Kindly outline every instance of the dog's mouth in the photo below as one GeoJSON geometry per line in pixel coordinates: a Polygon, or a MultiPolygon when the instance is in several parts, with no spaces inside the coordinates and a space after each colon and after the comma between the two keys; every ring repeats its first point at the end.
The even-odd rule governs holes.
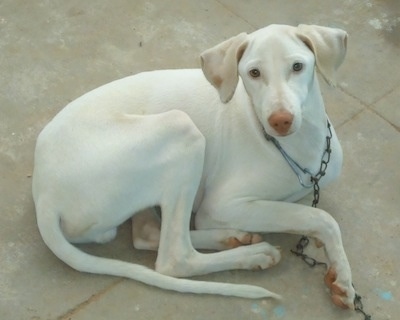
{"type": "Polygon", "coordinates": [[[286,137],[291,135],[295,132],[294,130],[290,130],[284,133],[280,133],[276,131],[273,129],[266,130],[264,126],[262,126],[263,135],[268,139],[266,140],[270,140],[271,137],[286,137]]]}
{"type": "Polygon", "coordinates": [[[273,137],[286,137],[291,135],[295,133],[296,131],[295,125],[293,123],[285,125],[286,126],[288,126],[288,128],[283,129],[279,128],[277,129],[269,124],[261,124],[260,122],[260,125],[262,129],[264,135],[267,135],[273,137]]]}
{"type": "Polygon", "coordinates": [[[290,129],[286,132],[282,133],[281,132],[277,132],[277,131],[273,129],[271,133],[270,134],[271,136],[280,137],[284,137],[292,135],[295,131],[295,130],[290,129]]]}

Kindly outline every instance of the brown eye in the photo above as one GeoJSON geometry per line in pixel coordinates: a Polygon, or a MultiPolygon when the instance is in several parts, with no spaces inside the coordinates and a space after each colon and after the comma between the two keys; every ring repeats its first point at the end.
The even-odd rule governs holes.
{"type": "Polygon", "coordinates": [[[293,71],[298,72],[302,70],[303,66],[303,64],[299,62],[295,62],[297,63],[294,63],[292,67],[293,71]]]}
{"type": "Polygon", "coordinates": [[[260,72],[259,70],[255,68],[256,69],[252,69],[249,71],[249,75],[254,78],[256,78],[260,77],[260,72]]]}

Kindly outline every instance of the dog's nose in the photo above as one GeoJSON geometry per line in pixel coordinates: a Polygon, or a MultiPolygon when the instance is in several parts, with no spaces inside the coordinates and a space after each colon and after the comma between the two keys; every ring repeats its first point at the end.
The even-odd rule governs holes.
{"type": "Polygon", "coordinates": [[[293,122],[293,114],[287,111],[278,111],[273,113],[272,113],[270,117],[268,118],[268,122],[270,125],[278,134],[283,135],[287,135],[290,128],[293,122]]]}

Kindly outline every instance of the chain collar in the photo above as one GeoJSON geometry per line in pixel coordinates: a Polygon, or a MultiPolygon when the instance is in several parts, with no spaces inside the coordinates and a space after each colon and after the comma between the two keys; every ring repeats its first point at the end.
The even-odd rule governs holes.
{"type": "Polygon", "coordinates": [[[326,147],[323,152],[321,159],[320,167],[318,172],[314,176],[308,168],[304,168],[289,155],[282,147],[277,139],[266,133],[263,128],[263,134],[267,141],[271,141],[276,147],[280,152],[295,174],[296,174],[300,184],[306,188],[310,188],[318,184],[319,180],[325,175],[332,151],[330,145],[331,140],[332,136],[331,126],[328,120],[327,121],[328,134],[326,137],[326,147]],[[310,180],[308,183],[303,181],[302,173],[309,176],[310,180]]]}

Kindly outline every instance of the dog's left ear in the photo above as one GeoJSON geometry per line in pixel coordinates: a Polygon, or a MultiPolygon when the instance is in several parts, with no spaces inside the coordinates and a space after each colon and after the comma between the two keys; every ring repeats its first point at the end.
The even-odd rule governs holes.
{"type": "Polygon", "coordinates": [[[302,41],[308,46],[315,56],[317,68],[329,85],[336,85],[335,76],[336,71],[342,63],[346,54],[347,46],[347,34],[344,30],[313,25],[304,25],[302,24],[297,27],[297,34],[302,41]]]}
{"type": "Polygon", "coordinates": [[[216,46],[205,51],[201,55],[201,64],[203,72],[206,78],[218,91],[220,98],[223,103],[229,102],[233,96],[238,82],[238,64],[247,46],[247,33],[242,33],[225,41],[216,46]]]}

